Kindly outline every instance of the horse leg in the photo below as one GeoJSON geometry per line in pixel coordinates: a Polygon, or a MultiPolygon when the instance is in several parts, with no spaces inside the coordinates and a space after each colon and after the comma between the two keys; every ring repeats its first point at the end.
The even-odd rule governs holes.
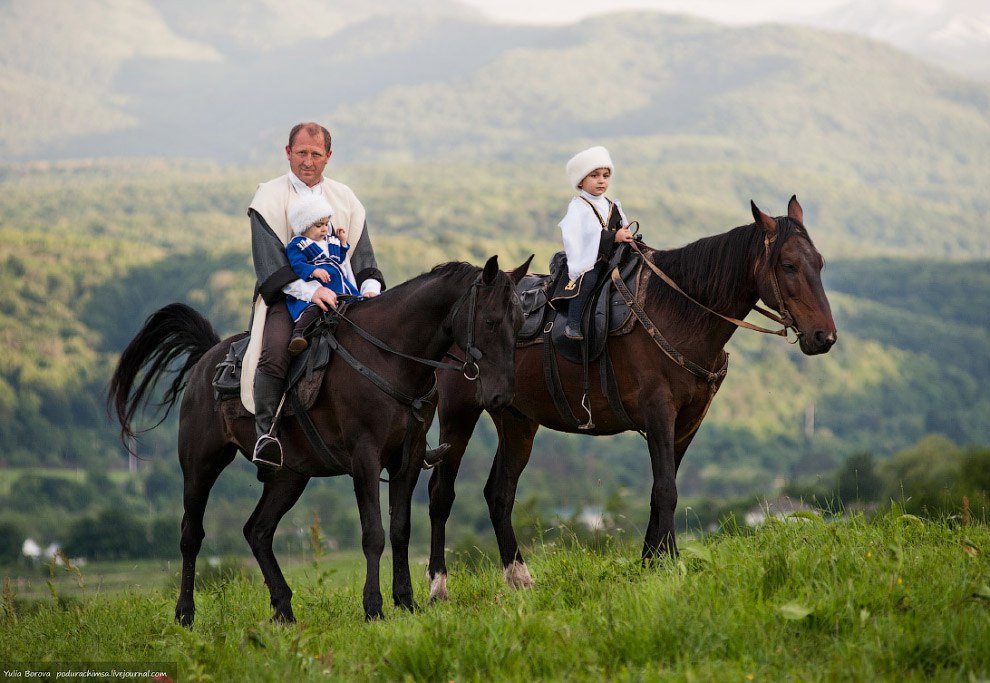
{"type": "Polygon", "coordinates": [[[192,626],[195,614],[194,591],[196,561],[205,535],[203,520],[210,492],[223,469],[231,463],[236,455],[236,446],[230,445],[205,443],[198,438],[190,439],[190,430],[183,430],[180,422],[179,457],[183,475],[183,498],[184,512],[181,523],[180,550],[182,557],[180,588],[175,610],[175,620],[184,627],[192,626]]]}
{"type": "MultiPolygon", "coordinates": [[[[394,604],[410,611],[415,609],[408,555],[409,542],[411,531],[411,504],[413,491],[417,483],[421,468],[416,466],[422,457],[418,455],[412,457],[406,472],[399,478],[390,475],[389,492],[390,526],[390,540],[393,558],[393,578],[392,591],[394,604]]],[[[425,441],[421,441],[416,450],[421,451],[425,450],[425,441]]]]}
{"type": "Polygon", "coordinates": [[[674,517],[678,497],[676,485],[676,472],[684,450],[678,451],[675,444],[673,409],[669,401],[662,401],[648,412],[653,418],[647,426],[647,438],[653,474],[653,484],[651,494],[650,516],[645,537],[642,553],[643,565],[660,555],[677,556],[674,522],[674,517]]]}
{"type": "Polygon", "coordinates": [[[355,452],[352,459],[353,469],[353,483],[360,516],[362,532],[362,547],[366,561],[366,578],[363,594],[363,603],[366,621],[383,617],[383,601],[380,586],[380,563],[385,543],[385,537],[380,508],[379,481],[381,470],[377,452],[368,452],[366,448],[363,453],[355,452]]]}
{"type": "Polygon", "coordinates": [[[242,530],[263,574],[270,593],[270,603],[274,610],[272,621],[282,623],[294,623],[295,619],[291,604],[292,592],[285,579],[273,551],[273,539],[276,528],[281,519],[296,503],[307,485],[309,478],[284,467],[277,475],[265,483],[262,497],[242,530]]]}
{"type": "Polygon", "coordinates": [[[440,441],[450,445],[450,450],[439,465],[434,469],[429,482],[429,509],[431,525],[430,555],[428,569],[428,579],[430,583],[430,602],[437,600],[448,600],[447,581],[448,572],[445,560],[445,529],[455,498],[455,481],[466,448],[482,411],[479,405],[472,402],[457,406],[456,410],[446,404],[446,397],[441,393],[440,441]]]}
{"type": "Polygon", "coordinates": [[[534,582],[524,562],[514,531],[511,518],[519,476],[529,461],[535,435],[539,427],[537,423],[520,414],[505,410],[494,418],[500,440],[489,477],[484,490],[503,565],[505,579],[511,588],[529,588],[534,582]]]}

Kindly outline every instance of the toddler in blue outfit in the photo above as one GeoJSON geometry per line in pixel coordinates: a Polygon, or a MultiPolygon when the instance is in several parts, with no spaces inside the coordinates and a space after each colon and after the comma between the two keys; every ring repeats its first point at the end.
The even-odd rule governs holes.
{"type": "Polygon", "coordinates": [[[286,254],[293,270],[303,282],[299,292],[300,297],[287,295],[286,302],[291,317],[296,322],[289,346],[290,355],[297,355],[309,345],[303,332],[321,313],[321,309],[309,300],[320,286],[330,288],[334,293],[358,296],[359,292],[353,280],[346,258],[349,247],[345,228],[332,228],[332,209],[321,193],[301,196],[291,208],[289,214],[289,223],[296,236],[286,246],[286,254]]]}

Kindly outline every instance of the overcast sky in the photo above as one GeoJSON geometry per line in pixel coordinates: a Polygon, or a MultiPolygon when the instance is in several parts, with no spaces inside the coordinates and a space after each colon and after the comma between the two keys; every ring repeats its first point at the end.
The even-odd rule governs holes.
{"type": "MultiPolygon", "coordinates": [[[[708,18],[727,23],[753,23],[780,20],[792,20],[807,17],[845,4],[846,0],[459,0],[464,3],[478,8],[494,19],[507,21],[529,23],[567,23],[579,20],[591,15],[631,9],[646,9],[689,14],[708,18]]],[[[910,5],[924,0],[904,0],[910,5]]]]}

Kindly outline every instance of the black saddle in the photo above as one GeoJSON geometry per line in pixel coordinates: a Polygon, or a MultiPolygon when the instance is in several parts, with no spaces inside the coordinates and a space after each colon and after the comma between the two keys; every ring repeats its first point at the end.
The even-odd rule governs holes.
{"type": "MultiPolygon", "coordinates": [[[[285,387],[286,392],[295,387],[302,408],[309,410],[314,400],[323,374],[319,372],[328,365],[332,352],[328,337],[333,333],[338,318],[324,313],[306,329],[305,334],[310,342],[308,346],[303,352],[291,359],[285,387]]],[[[219,402],[240,397],[243,359],[250,341],[250,332],[243,332],[235,338],[231,344],[225,357],[216,366],[213,383],[215,400],[219,402]]],[[[289,403],[286,407],[285,414],[294,414],[293,404],[289,403]]],[[[342,300],[339,310],[343,313],[350,300],[342,300]]]]}
{"type": "MultiPolygon", "coordinates": [[[[569,296],[557,294],[564,291],[568,280],[565,253],[559,252],[551,258],[549,275],[527,275],[517,287],[525,318],[523,326],[517,336],[517,346],[525,346],[549,339],[561,357],[569,361],[580,364],[583,360],[582,343],[588,343],[588,360],[594,360],[603,352],[608,335],[627,332],[630,328],[631,311],[623,298],[615,289],[610,276],[613,266],[606,270],[588,307],[590,314],[584,342],[570,339],[564,334],[569,296]]],[[[636,292],[641,266],[640,259],[627,257],[619,262],[621,278],[632,292],[636,292]]]]}

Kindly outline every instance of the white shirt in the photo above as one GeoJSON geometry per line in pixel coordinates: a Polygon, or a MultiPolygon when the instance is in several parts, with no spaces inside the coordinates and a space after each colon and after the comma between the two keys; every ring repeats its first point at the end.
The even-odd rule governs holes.
{"type": "MultiPolygon", "coordinates": [[[[603,195],[595,196],[582,190],[578,197],[574,197],[569,204],[566,214],[559,224],[562,234],[562,239],[568,263],[568,275],[571,280],[575,280],[593,267],[597,258],[603,226],[587,202],[594,206],[603,220],[607,221],[609,214],[609,200],[603,195]]],[[[615,210],[619,211],[622,226],[626,225],[627,221],[618,201],[614,201],[615,210]]]]}

